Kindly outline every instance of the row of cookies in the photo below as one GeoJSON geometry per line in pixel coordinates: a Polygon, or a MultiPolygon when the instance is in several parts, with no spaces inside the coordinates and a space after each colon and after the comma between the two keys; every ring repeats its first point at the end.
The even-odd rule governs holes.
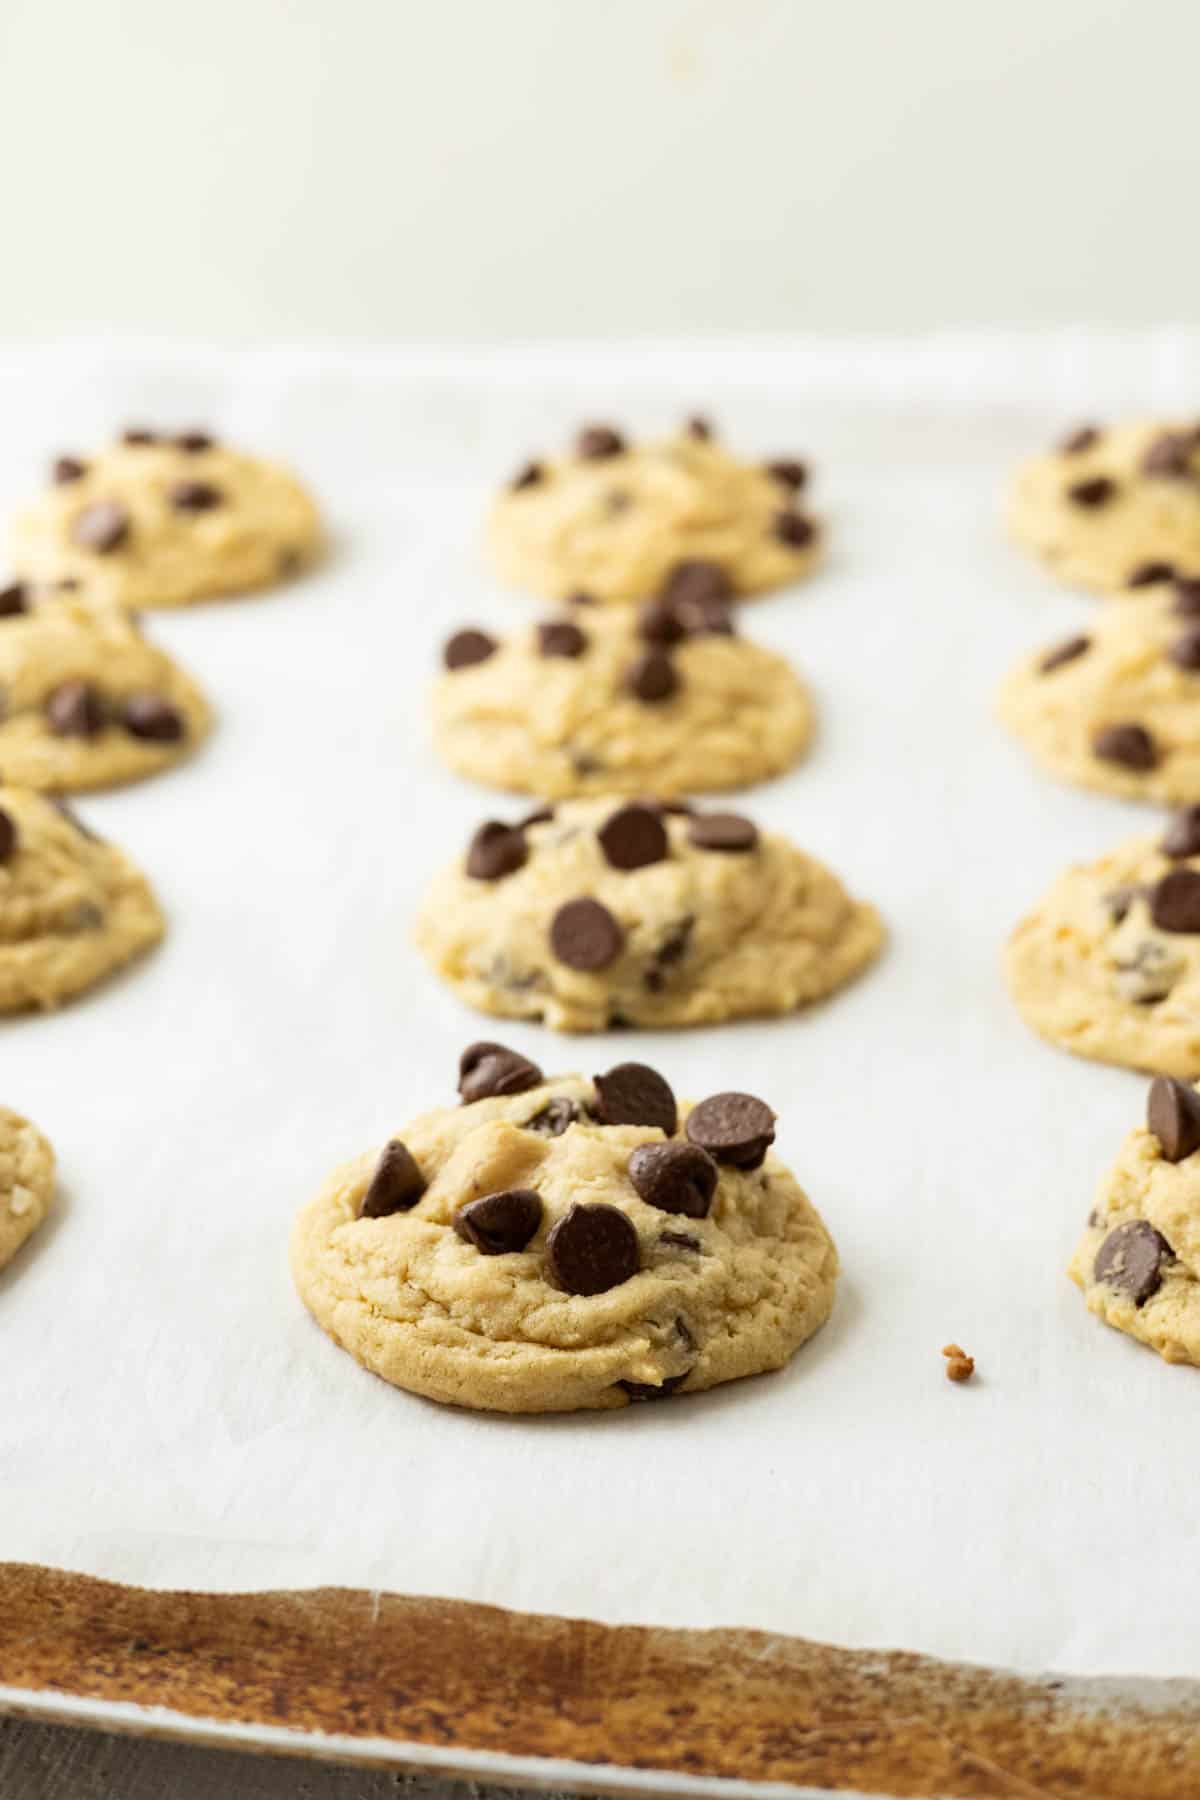
{"type": "Polygon", "coordinates": [[[1013,933],[1005,956],[1009,989],[1024,1019],[1047,1040],[1083,1056],[1159,1073],[1151,1089],[1146,1126],[1130,1134],[1102,1190],[1068,1270],[1094,1313],[1173,1360],[1200,1363],[1200,1144],[1200,1010],[1200,427],[1139,421],[1110,428],[1086,425],[1019,471],[1009,513],[1014,534],[1064,579],[1109,595],[1084,631],[1027,659],[1005,679],[998,702],[1002,719],[1048,771],[1071,782],[1126,798],[1186,807],[1165,830],[1136,837],[1092,863],[1067,870],[1013,933]]]}

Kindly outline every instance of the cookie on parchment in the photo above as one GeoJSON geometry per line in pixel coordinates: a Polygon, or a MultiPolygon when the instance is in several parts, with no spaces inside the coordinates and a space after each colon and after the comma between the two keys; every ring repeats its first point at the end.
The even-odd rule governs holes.
{"type": "Polygon", "coordinates": [[[503,582],[560,602],[578,589],[600,602],[631,602],[702,587],[726,599],[782,586],[809,573],[821,556],[823,533],[799,500],[809,477],[806,464],[793,458],[745,464],[720,445],[709,422],[694,418],[677,436],[636,445],[608,425],[584,426],[567,456],[526,463],[493,504],[488,529],[493,566],[503,582]]]}
{"type": "Polygon", "coordinates": [[[1123,1143],[1115,1165],[1106,1178],[1069,1267],[1069,1275],[1083,1291],[1090,1310],[1106,1322],[1157,1351],[1166,1361],[1200,1364],[1200,1093],[1189,1083],[1161,1075],[1152,1084],[1148,1098],[1146,1127],[1133,1130],[1123,1143]]]}
{"type": "Polygon", "coordinates": [[[183,759],[204,737],[210,725],[209,707],[197,686],[164,651],[144,638],[134,618],[112,603],[91,601],[71,592],[14,583],[0,591],[0,769],[11,783],[47,790],[73,791],[117,785],[154,774],[183,759]]]}
{"type": "Polygon", "coordinates": [[[808,690],[784,658],[736,634],[729,603],[715,599],[701,604],[649,602],[638,611],[581,607],[500,641],[480,630],[461,630],[448,640],[434,698],[435,742],[444,760],[459,773],[482,783],[555,799],[570,795],[702,792],[753,784],[788,768],[802,756],[814,732],[814,712],[808,690]]]}
{"type": "Polygon", "coordinates": [[[1147,579],[1200,575],[1200,423],[1141,420],[1108,427],[1088,425],[1075,429],[1053,451],[1029,460],[1017,472],[1008,505],[1011,534],[1066,582],[1105,592],[1134,592],[1147,579]]]}
{"type": "Polygon", "coordinates": [[[1069,868],[1014,931],[1005,954],[1008,986],[1020,1013],[1036,1032],[1061,1047],[1096,1060],[1183,1077],[1200,1072],[1200,806],[1181,813],[1163,834],[1131,840],[1094,862],[1069,868]]]}
{"type": "Polygon", "coordinates": [[[292,1270],[301,1298],[321,1326],[360,1363],[399,1388],[462,1407],[516,1413],[606,1409],[707,1389],[719,1383],[781,1367],[828,1317],[839,1264],[829,1232],[790,1172],[772,1152],[776,1114],[756,1096],[728,1091],[690,1107],[654,1069],[628,1062],[597,1076],[546,1077],[525,1058],[496,1044],[480,1043],[463,1053],[458,1105],[418,1116],[383,1148],[340,1167],[297,1219],[291,1246],[292,1270]]]}
{"type": "Polygon", "coordinates": [[[132,608],[166,607],[274,586],[316,559],[322,537],[314,501],[293,474],[264,460],[222,446],[204,432],[165,433],[134,428],[111,445],[85,457],[60,456],[53,465],[51,487],[16,515],[10,533],[11,562],[18,576],[36,582],[79,581],[87,593],[132,608]]]}
{"type": "Polygon", "coordinates": [[[1137,597],[1109,602],[1096,609],[1085,630],[1026,659],[1007,677],[999,695],[999,715],[1045,768],[1066,781],[1129,798],[1178,805],[1200,800],[1200,579],[1147,584],[1137,597]]]}
{"type": "Polygon", "coordinates": [[[52,1147],[34,1125],[13,1110],[0,1105],[0,1270],[5,1267],[45,1218],[53,1198],[55,1161],[52,1147]]]}
{"type": "Polygon", "coordinates": [[[559,1031],[709,1024],[740,1017],[788,1013],[832,993],[875,960],[884,934],[875,908],[854,900],[831,871],[781,836],[764,833],[740,814],[696,811],[685,802],[609,800],[575,800],[540,809],[517,826],[490,820],[477,831],[465,853],[435,879],[418,916],[415,940],[435,970],[469,1005],[501,1016],[538,1020],[559,1031]]]}
{"type": "Polygon", "coordinates": [[[53,1007],[97,983],[158,941],[165,930],[162,915],[145,877],[120,851],[93,836],[64,805],[32,790],[0,784],[0,1013],[53,1007]]]}

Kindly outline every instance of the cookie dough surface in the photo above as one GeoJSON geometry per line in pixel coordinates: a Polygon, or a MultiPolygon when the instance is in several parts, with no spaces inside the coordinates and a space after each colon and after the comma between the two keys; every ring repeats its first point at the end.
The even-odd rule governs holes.
{"type": "Polygon", "coordinates": [[[1136,590],[1139,579],[1157,564],[1183,576],[1200,575],[1200,428],[1193,422],[1141,420],[1105,427],[1082,427],[1069,435],[1053,452],[1028,460],[1017,473],[1010,498],[1009,518],[1011,533],[1066,582],[1106,592],[1136,590]]]}
{"type": "Polygon", "coordinates": [[[0,1013],[51,1007],[88,988],[138,955],[162,936],[165,923],[145,878],[119,850],[93,837],[67,810],[39,793],[5,784],[0,786],[0,1013]]]}
{"type": "Polygon", "coordinates": [[[13,1110],[0,1105],[0,1270],[5,1267],[45,1218],[51,1203],[54,1185],[54,1156],[51,1146],[34,1125],[13,1110]]]}
{"type": "Polygon", "coordinates": [[[1133,1068],[1187,1077],[1200,1069],[1200,816],[1193,810],[1177,819],[1166,834],[1132,840],[1092,863],[1067,869],[1014,932],[1007,948],[1006,971],[1009,990],[1026,1023],[1048,1040],[1080,1055],[1133,1068]]]}
{"type": "Polygon", "coordinates": [[[558,601],[580,588],[601,602],[635,602],[658,594],[679,565],[697,560],[715,563],[725,574],[731,592],[744,596],[784,585],[809,573],[821,555],[822,533],[798,502],[807,474],[803,464],[789,460],[759,464],[743,463],[712,437],[688,430],[664,440],[632,445],[610,427],[587,427],[578,436],[574,454],[527,464],[494,503],[488,525],[493,566],[503,582],[558,601]]]}
{"type": "MultiPolygon", "coordinates": [[[[414,1166],[394,1212],[370,1217],[378,1151],[339,1168],[297,1219],[290,1253],[301,1298],[322,1327],[360,1363],[396,1386],[458,1406],[514,1413],[604,1409],[706,1389],[722,1382],[781,1367],[831,1312],[838,1263],[831,1236],[793,1176],[773,1153],[749,1169],[715,1158],[689,1141],[690,1106],[657,1124],[605,1122],[597,1081],[571,1075],[549,1081],[527,1063],[521,1089],[430,1112],[404,1126],[397,1140],[414,1166]],[[456,1225],[465,1206],[504,1197],[476,1211],[508,1219],[508,1238],[475,1240],[456,1225]],[[651,1175],[666,1160],[691,1172],[681,1185],[646,1180],[647,1148],[651,1175]],[[522,1212],[507,1196],[525,1194],[522,1212]]],[[[739,1154],[726,1143],[716,1156],[739,1154]]]]}
{"type": "Polygon", "coordinates": [[[210,709],[195,683],[166,654],[142,635],[134,619],[111,603],[89,601],[71,593],[17,586],[7,589],[4,609],[0,611],[0,769],[12,783],[48,790],[77,791],[120,784],[159,772],[185,757],[205,735],[210,725],[210,709]]]}
{"type": "Polygon", "coordinates": [[[1179,806],[1200,799],[1200,582],[1148,586],[1137,597],[1099,607],[1084,633],[1051,646],[1024,660],[1006,679],[999,696],[1000,717],[1046,769],[1069,782],[1126,797],[1179,806]]]}
{"type": "Polygon", "coordinates": [[[1149,1126],[1133,1130],[1123,1143],[1115,1165],[1106,1178],[1067,1271],[1083,1292],[1089,1310],[1107,1323],[1158,1352],[1166,1361],[1200,1364],[1200,1136],[1200,1096],[1192,1085],[1162,1080],[1151,1091],[1150,1118],[1154,1121],[1159,1107],[1196,1125],[1182,1141],[1169,1132],[1165,1145],[1149,1126]]]}
{"type": "Polygon", "coordinates": [[[571,800],[517,828],[491,822],[480,829],[466,852],[435,879],[418,917],[415,940],[436,971],[470,1006],[502,1016],[539,1020],[559,1031],[590,1031],[612,1026],[665,1027],[716,1023],[737,1017],[785,1014],[834,992],[877,957],[884,932],[875,909],[852,898],[829,870],[781,836],[763,834],[739,815],[665,810],[676,803],[625,803],[611,800],[571,800]]]}
{"type": "Polygon", "coordinates": [[[88,594],[132,608],[165,607],[272,586],[300,570],[319,554],[320,527],[315,504],[296,478],[281,467],[222,446],[201,432],[171,435],[136,431],[90,456],[58,458],[49,489],[15,516],[10,533],[11,561],[18,576],[41,583],[77,579],[88,594]]]}
{"type": "Polygon", "coordinates": [[[524,630],[503,642],[464,632],[450,640],[434,698],[435,743],[444,760],[460,774],[486,784],[556,799],[570,795],[703,792],[752,784],[787,769],[802,756],[814,732],[814,712],[807,689],[783,658],[733,633],[724,607],[725,629],[679,628],[675,642],[658,641],[676,628],[673,614],[655,606],[641,620],[625,610],[573,607],[571,617],[524,630]],[[480,660],[455,666],[456,648],[468,636],[481,639],[471,647],[480,660]]]}

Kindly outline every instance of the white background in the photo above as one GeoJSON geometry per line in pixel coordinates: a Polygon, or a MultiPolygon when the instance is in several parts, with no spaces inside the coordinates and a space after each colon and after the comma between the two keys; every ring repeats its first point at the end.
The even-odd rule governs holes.
{"type": "Polygon", "coordinates": [[[1196,109],[1200,11],[1193,0],[551,0],[62,0],[5,0],[0,10],[0,158],[5,279],[0,283],[0,336],[96,327],[230,337],[515,338],[921,329],[951,324],[1188,321],[1200,300],[1196,109]]]}

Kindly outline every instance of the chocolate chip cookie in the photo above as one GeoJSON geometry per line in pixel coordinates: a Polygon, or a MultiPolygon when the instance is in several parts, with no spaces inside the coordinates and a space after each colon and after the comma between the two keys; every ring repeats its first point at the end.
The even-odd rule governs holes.
{"type": "Polygon", "coordinates": [[[34,1125],[13,1110],[0,1105],[0,1270],[5,1267],[45,1218],[53,1197],[55,1160],[51,1146],[34,1125]]]}

